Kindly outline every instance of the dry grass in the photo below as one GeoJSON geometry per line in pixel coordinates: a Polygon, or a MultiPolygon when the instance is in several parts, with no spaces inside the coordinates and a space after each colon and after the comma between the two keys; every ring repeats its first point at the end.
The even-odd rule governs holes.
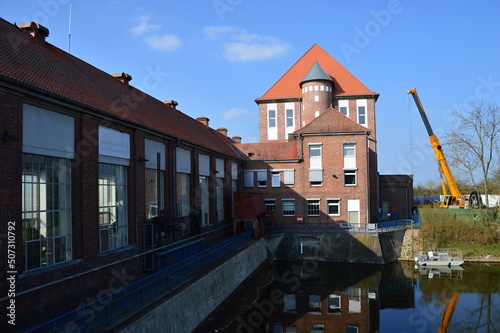
{"type": "Polygon", "coordinates": [[[424,242],[430,248],[447,247],[453,245],[460,245],[460,247],[468,246],[476,248],[482,246],[493,246],[497,245],[500,249],[500,218],[497,211],[485,210],[458,210],[439,208],[420,209],[421,221],[421,226],[424,242]]]}

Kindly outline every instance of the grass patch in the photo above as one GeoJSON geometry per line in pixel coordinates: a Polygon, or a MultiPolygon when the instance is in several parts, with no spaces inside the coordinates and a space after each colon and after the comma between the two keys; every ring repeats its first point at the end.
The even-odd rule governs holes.
{"type": "Polygon", "coordinates": [[[420,210],[422,234],[425,248],[438,248],[451,247],[461,249],[464,256],[472,256],[483,255],[500,256],[500,218],[498,215],[498,210],[460,210],[440,208],[425,208],[420,210]]]}

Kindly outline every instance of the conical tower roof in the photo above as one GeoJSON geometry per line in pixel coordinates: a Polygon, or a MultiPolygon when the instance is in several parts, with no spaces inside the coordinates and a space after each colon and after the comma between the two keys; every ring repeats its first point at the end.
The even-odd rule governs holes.
{"type": "Polygon", "coordinates": [[[314,81],[326,81],[333,82],[332,78],[327,74],[318,62],[317,60],[311,67],[307,74],[305,76],[300,83],[300,85],[301,85],[307,82],[314,81]]]}

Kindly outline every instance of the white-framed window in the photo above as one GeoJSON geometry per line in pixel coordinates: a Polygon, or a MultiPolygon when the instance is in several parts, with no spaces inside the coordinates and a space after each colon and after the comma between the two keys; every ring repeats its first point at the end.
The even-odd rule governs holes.
{"type": "Polygon", "coordinates": [[[353,143],[345,143],[344,142],[343,147],[344,168],[345,169],[355,169],[356,167],[356,145],[353,143]]]}
{"type": "Polygon", "coordinates": [[[339,100],[338,103],[339,108],[339,112],[349,117],[349,100],[339,100]]]}
{"type": "Polygon", "coordinates": [[[319,95],[315,95],[314,97],[314,101],[317,102],[319,102],[319,95]]]}
{"type": "Polygon", "coordinates": [[[356,186],[357,184],[357,170],[353,169],[354,170],[344,170],[344,185],[347,186],[356,186]]]}
{"type": "Polygon", "coordinates": [[[367,101],[366,99],[356,100],[357,107],[357,111],[358,123],[361,125],[366,126],[368,125],[367,118],[367,101]]]}
{"type": "Polygon", "coordinates": [[[282,199],[283,212],[283,216],[294,216],[295,214],[295,199],[282,199]]]}
{"type": "Polygon", "coordinates": [[[340,313],[341,311],[341,295],[334,294],[330,294],[328,298],[328,313],[340,313]]]}
{"type": "Polygon", "coordinates": [[[265,199],[264,201],[266,209],[274,212],[276,209],[276,199],[265,199]]]}
{"type": "Polygon", "coordinates": [[[310,186],[322,186],[323,184],[323,169],[311,169],[309,170],[310,180],[310,186]]]}
{"type": "Polygon", "coordinates": [[[290,170],[284,170],[284,185],[287,187],[293,187],[294,185],[294,170],[292,169],[290,170]]]}
{"type": "Polygon", "coordinates": [[[340,216],[340,199],[338,198],[330,198],[332,199],[327,199],[327,205],[328,215],[331,216],[340,216]]]}
{"type": "Polygon", "coordinates": [[[292,103],[285,103],[285,134],[287,138],[288,134],[293,133],[295,130],[295,123],[294,104],[292,103]]]}
{"type": "Polygon", "coordinates": [[[321,169],[322,167],[322,144],[320,143],[310,143],[309,146],[310,165],[310,169],[321,169]]]}
{"type": "Polygon", "coordinates": [[[360,200],[356,199],[352,199],[354,200],[348,200],[347,204],[348,216],[348,223],[353,225],[351,226],[353,227],[357,227],[359,222],[360,222],[360,200]]]}
{"type": "Polygon", "coordinates": [[[310,143],[309,146],[310,168],[309,170],[310,182],[310,186],[321,186],[323,182],[322,156],[322,143],[310,143]]]}
{"type": "Polygon", "coordinates": [[[71,179],[71,161],[67,159],[30,154],[24,153],[22,160],[22,211],[23,241],[25,264],[25,270],[33,269],[52,265],[72,259],[71,179]]]}
{"type": "Polygon", "coordinates": [[[320,199],[307,199],[307,208],[308,216],[319,216],[320,214],[320,199]]]}
{"type": "Polygon", "coordinates": [[[280,172],[278,171],[271,171],[271,186],[274,187],[280,187],[281,185],[280,172]]]}
{"type": "Polygon", "coordinates": [[[267,170],[265,170],[259,171],[261,170],[257,171],[257,179],[258,187],[267,187],[267,170]]]}
{"type": "Polygon", "coordinates": [[[127,192],[127,167],[122,165],[99,163],[99,220],[100,242],[100,252],[116,249],[128,245],[128,215],[127,192]]]}
{"type": "Polygon", "coordinates": [[[267,107],[268,107],[267,112],[267,118],[268,140],[277,140],[278,136],[277,127],[277,105],[275,104],[268,104],[267,107]]]}
{"type": "Polygon", "coordinates": [[[361,288],[349,287],[348,290],[349,311],[349,313],[361,313],[361,288]]]}

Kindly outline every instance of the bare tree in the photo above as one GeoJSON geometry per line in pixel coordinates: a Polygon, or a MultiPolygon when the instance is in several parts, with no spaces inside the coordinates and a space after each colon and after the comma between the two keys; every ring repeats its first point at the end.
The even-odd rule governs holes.
{"type": "Polygon", "coordinates": [[[450,134],[446,136],[447,142],[447,146],[450,151],[449,158],[449,163],[459,170],[462,179],[467,178],[473,187],[478,187],[481,193],[486,195],[486,200],[485,204],[489,206],[488,197],[490,190],[489,182],[491,178],[489,173],[496,172],[495,168],[498,167],[498,158],[500,131],[500,110],[493,104],[487,104],[482,100],[471,102],[468,109],[464,110],[455,110],[453,113],[455,120],[452,126],[450,134]]]}

